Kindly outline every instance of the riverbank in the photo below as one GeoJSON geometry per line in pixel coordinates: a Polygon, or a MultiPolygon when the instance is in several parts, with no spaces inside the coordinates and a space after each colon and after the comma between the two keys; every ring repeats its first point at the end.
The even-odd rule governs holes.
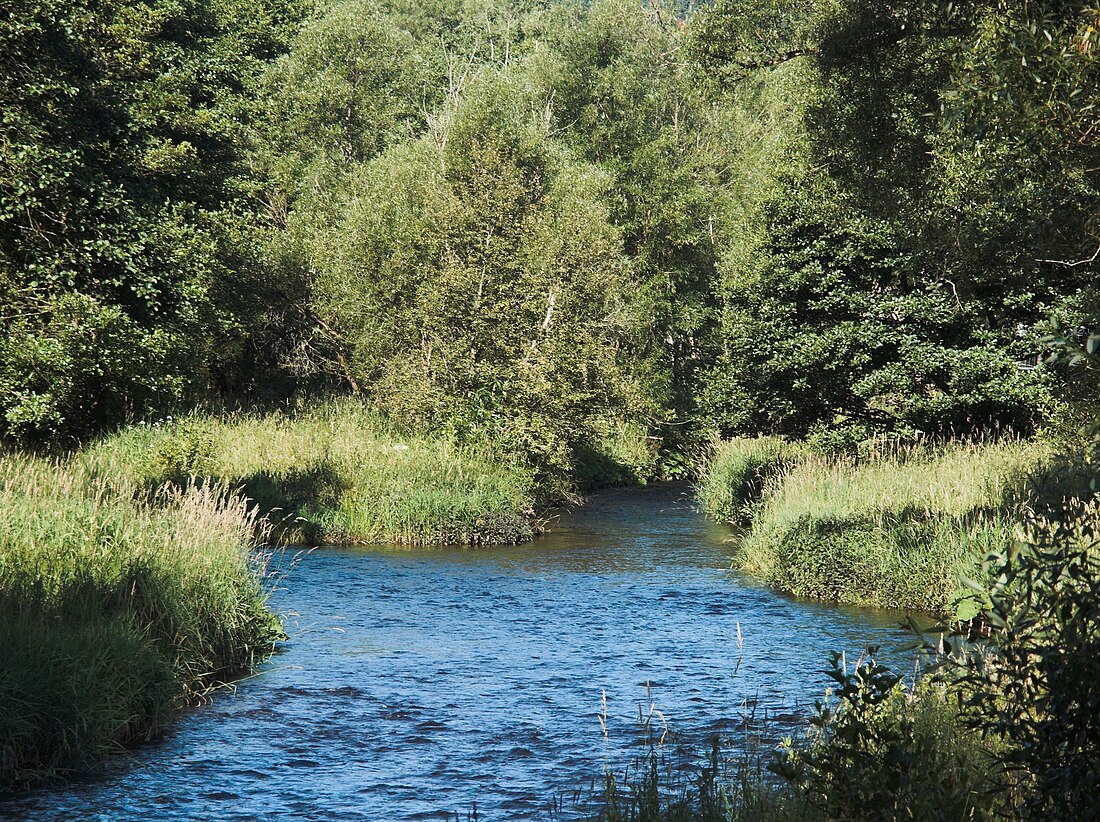
{"type": "MultiPolygon", "coordinates": [[[[983,631],[952,619],[912,636],[908,647],[921,650],[916,662],[892,670],[872,647],[856,661],[834,651],[831,688],[818,704],[803,733],[787,736],[778,749],[764,741],[775,737],[766,723],[745,726],[737,748],[724,757],[718,738],[697,777],[666,766],[670,751],[656,744],[626,773],[606,772],[600,819],[645,822],[672,819],[712,822],[937,819],[1095,819],[1100,745],[1096,732],[1096,707],[1100,702],[1100,527],[1097,516],[1095,444],[1045,467],[1011,550],[991,551],[981,606],[983,631]]],[[[1007,449],[1018,459],[1038,447],[1016,444],[980,456],[955,449],[922,456],[925,465],[943,468],[960,458],[1004,465],[1007,449]]],[[[743,443],[737,447],[763,449],[759,444],[743,443]]]]}
{"type": "Polygon", "coordinates": [[[212,687],[244,673],[270,652],[283,633],[278,619],[266,610],[262,559],[250,551],[257,528],[256,516],[243,500],[220,486],[190,487],[163,492],[154,503],[135,501],[82,465],[0,454],[0,659],[6,660],[0,675],[0,791],[56,779],[92,765],[106,753],[156,735],[176,711],[212,687]]]}
{"type": "MultiPolygon", "coordinates": [[[[270,543],[387,543],[403,545],[513,544],[529,540],[542,529],[536,506],[557,498],[523,461],[442,435],[408,435],[351,400],[327,400],[293,413],[192,414],[129,426],[91,443],[64,460],[50,461],[19,453],[0,457],[0,658],[19,661],[0,674],[0,790],[59,777],[87,767],[109,750],[156,735],[175,710],[209,687],[250,669],[282,634],[278,619],[265,609],[266,594],[248,546],[270,543]]],[[[575,487],[627,481],[657,458],[646,436],[610,427],[607,447],[577,459],[575,487]]]]}
{"type": "Polygon", "coordinates": [[[1009,543],[1019,525],[1032,479],[1053,454],[1048,446],[1036,443],[1004,442],[975,445],[948,445],[923,451],[886,453],[866,459],[825,458],[797,445],[766,437],[718,443],[700,479],[700,503],[709,515],[747,527],[736,554],[740,567],[777,589],[798,596],[853,604],[947,613],[968,593],[959,580],[981,578],[981,563],[986,554],[1009,543]]]}
{"type": "Polygon", "coordinates": [[[90,471],[135,492],[154,493],[160,488],[193,482],[225,484],[254,501],[282,540],[307,543],[486,544],[516,543],[530,539],[539,528],[534,512],[536,488],[530,472],[517,463],[508,462],[484,449],[461,445],[445,437],[402,433],[357,403],[328,401],[295,413],[196,415],[129,427],[94,444],[76,457],[90,471]]]}

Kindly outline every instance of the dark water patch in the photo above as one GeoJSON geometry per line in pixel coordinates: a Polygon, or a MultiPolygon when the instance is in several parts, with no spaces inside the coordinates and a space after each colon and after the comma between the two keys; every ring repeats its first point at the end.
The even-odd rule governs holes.
{"type": "Polygon", "coordinates": [[[826,606],[784,598],[731,571],[726,531],[695,514],[679,488],[653,488],[604,494],[558,521],[553,532],[529,545],[496,549],[397,550],[381,548],[330,548],[306,555],[272,601],[286,614],[291,643],[262,673],[186,715],[168,738],[139,749],[98,779],[0,804],[0,817],[12,819],[306,819],[359,820],[466,819],[476,801],[481,820],[544,819],[554,797],[570,796],[639,749],[639,719],[701,744],[714,733],[735,738],[746,723],[778,739],[796,730],[828,684],[829,650],[845,650],[852,662],[867,642],[889,647],[904,639],[894,614],[826,606]]]}

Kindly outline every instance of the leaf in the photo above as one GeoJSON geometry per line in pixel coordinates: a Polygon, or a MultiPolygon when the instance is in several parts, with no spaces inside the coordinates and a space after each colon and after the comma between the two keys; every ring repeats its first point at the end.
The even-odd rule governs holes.
{"type": "Polygon", "coordinates": [[[980,594],[986,594],[989,587],[971,578],[964,577],[960,577],[960,583],[966,587],[980,594]]]}
{"type": "Polygon", "coordinates": [[[977,599],[970,597],[960,601],[956,607],[955,618],[962,622],[967,622],[978,616],[983,611],[977,599]]]}

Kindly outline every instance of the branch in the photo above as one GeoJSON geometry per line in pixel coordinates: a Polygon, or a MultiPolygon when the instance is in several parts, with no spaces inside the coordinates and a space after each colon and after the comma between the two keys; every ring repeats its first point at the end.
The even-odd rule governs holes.
{"type": "Polygon", "coordinates": [[[1098,246],[1096,252],[1089,258],[1072,262],[1060,260],[1046,259],[1040,259],[1036,262],[1062,265],[1068,267],[1075,267],[1083,265],[1087,265],[1096,262],[1100,257],[1100,246],[1098,246]]]}
{"type": "Polygon", "coordinates": [[[311,320],[327,333],[334,344],[334,352],[344,378],[348,383],[357,397],[362,397],[362,390],[352,374],[350,365],[343,352],[342,337],[310,307],[298,305],[298,308],[307,319],[311,320]]]}

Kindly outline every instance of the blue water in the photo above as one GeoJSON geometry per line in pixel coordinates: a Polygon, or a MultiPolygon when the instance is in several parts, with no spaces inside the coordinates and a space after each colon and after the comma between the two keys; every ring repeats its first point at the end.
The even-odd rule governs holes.
{"type": "Polygon", "coordinates": [[[868,642],[890,647],[904,640],[896,614],[831,607],[784,598],[730,570],[728,531],[697,514],[681,485],[602,493],[554,522],[551,532],[531,544],[507,548],[398,550],[328,547],[303,555],[272,596],[272,606],[283,614],[290,642],[255,676],[183,715],[167,738],[130,752],[104,772],[73,785],[0,803],[0,817],[12,819],[335,819],[384,820],[466,819],[475,805],[481,820],[545,819],[554,797],[570,796],[638,752],[639,714],[691,741],[734,732],[750,714],[788,732],[824,693],[830,650],[844,650],[853,659],[868,642]],[[605,693],[607,734],[600,727],[605,693]]]}

